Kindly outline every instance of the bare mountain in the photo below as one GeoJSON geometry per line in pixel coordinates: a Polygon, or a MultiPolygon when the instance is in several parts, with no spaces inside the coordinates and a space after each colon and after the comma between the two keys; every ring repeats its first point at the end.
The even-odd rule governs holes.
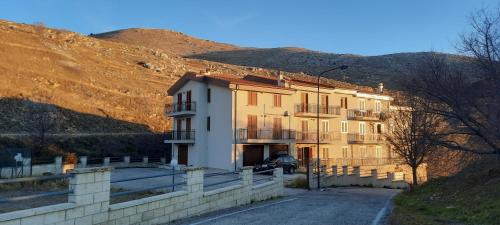
{"type": "MultiPolygon", "coordinates": [[[[68,112],[74,112],[72,116],[67,116],[68,121],[64,127],[66,132],[106,132],[163,131],[169,127],[168,122],[164,115],[164,105],[168,101],[165,91],[181,76],[188,71],[204,71],[208,68],[215,72],[241,75],[247,73],[248,68],[195,59],[188,59],[162,49],[109,41],[81,35],[73,32],[48,28],[41,26],[21,24],[0,19],[0,133],[22,132],[28,129],[22,125],[22,102],[31,101],[54,105],[68,112]],[[86,126],[80,125],[87,122],[86,126]]],[[[270,72],[263,70],[253,72],[265,74],[270,72]]]]}
{"type": "MultiPolygon", "coordinates": [[[[240,49],[228,51],[221,51],[190,55],[186,57],[220,62],[237,65],[251,66],[283,70],[291,72],[302,72],[308,74],[317,74],[336,65],[340,65],[344,64],[349,66],[348,70],[340,71],[336,71],[326,75],[330,78],[362,85],[373,86],[381,82],[385,83],[388,88],[397,88],[397,80],[412,75],[412,69],[421,64],[432,53],[428,52],[406,53],[400,53],[376,56],[363,56],[348,54],[339,54],[327,53],[295,48],[271,48],[269,49],[240,49]]],[[[473,73],[477,70],[467,57],[449,54],[446,55],[449,62],[459,67],[464,71],[468,73],[473,73]]]]}
{"type": "MultiPolygon", "coordinates": [[[[229,64],[280,70],[297,73],[317,74],[336,65],[345,64],[349,66],[348,70],[335,72],[325,75],[331,78],[356,84],[374,86],[381,82],[385,83],[388,88],[397,88],[395,81],[411,74],[411,68],[416,66],[430,54],[429,52],[405,53],[400,53],[376,56],[365,56],[349,54],[337,54],[320,52],[296,47],[272,48],[246,48],[199,39],[176,32],[165,30],[141,29],[127,29],[94,35],[96,37],[112,41],[159,49],[189,58],[201,59],[229,64]]],[[[473,73],[476,69],[465,57],[448,54],[450,62],[460,67],[465,71],[473,73]]]]}
{"type": "Polygon", "coordinates": [[[168,30],[156,29],[149,29],[129,28],[131,29],[126,29],[91,35],[92,36],[101,39],[125,43],[131,45],[143,46],[148,48],[161,50],[165,52],[181,55],[201,54],[216,51],[231,51],[241,49],[240,47],[233,45],[225,44],[212,41],[195,38],[182,33],[168,30]]]}

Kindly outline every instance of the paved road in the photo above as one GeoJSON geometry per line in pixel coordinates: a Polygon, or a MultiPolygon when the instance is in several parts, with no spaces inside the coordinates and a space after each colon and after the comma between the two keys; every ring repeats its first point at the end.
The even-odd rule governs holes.
{"type": "Polygon", "coordinates": [[[307,191],[296,193],[292,193],[285,197],[271,201],[267,201],[242,207],[219,211],[196,217],[186,219],[178,221],[172,224],[179,225],[185,225],[189,224],[193,225],[204,224],[231,225],[262,225],[266,224],[301,225],[325,224],[342,225],[358,225],[385,224],[390,207],[390,199],[400,191],[398,190],[373,188],[331,188],[324,191],[307,191]]]}

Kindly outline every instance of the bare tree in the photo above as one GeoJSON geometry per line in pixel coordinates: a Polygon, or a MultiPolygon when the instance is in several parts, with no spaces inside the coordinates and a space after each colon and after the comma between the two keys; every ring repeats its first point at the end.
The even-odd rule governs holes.
{"type": "Polygon", "coordinates": [[[500,154],[500,41],[500,11],[491,12],[486,10],[479,10],[471,16],[471,31],[462,35],[460,50],[469,57],[462,60],[471,60],[478,66],[474,74],[466,74],[454,65],[450,64],[445,54],[432,54],[419,69],[419,74],[412,83],[412,92],[435,103],[429,108],[429,112],[442,116],[448,121],[447,129],[442,131],[439,135],[446,136],[439,144],[450,149],[472,152],[478,154],[500,154]]]}
{"type": "Polygon", "coordinates": [[[390,114],[389,131],[386,135],[386,140],[392,147],[393,152],[397,154],[412,170],[412,185],[418,185],[418,181],[417,170],[421,164],[425,162],[429,154],[433,151],[437,149],[436,140],[439,129],[442,125],[442,121],[437,114],[429,113],[427,109],[430,103],[424,99],[413,95],[399,96],[399,106],[394,106],[395,110],[392,110],[390,114]]]}
{"type": "Polygon", "coordinates": [[[47,104],[42,103],[38,103],[30,101],[26,103],[26,109],[27,111],[25,121],[26,126],[34,142],[36,150],[43,151],[47,149],[47,137],[48,135],[57,131],[59,126],[60,118],[60,114],[58,110],[55,106],[47,104]]]}

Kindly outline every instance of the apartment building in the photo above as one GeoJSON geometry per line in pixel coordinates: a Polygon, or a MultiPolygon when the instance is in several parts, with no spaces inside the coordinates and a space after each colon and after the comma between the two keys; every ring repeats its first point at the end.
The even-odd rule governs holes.
{"type": "Polygon", "coordinates": [[[172,143],[172,157],[177,159],[180,164],[236,170],[244,166],[258,164],[271,155],[280,152],[286,152],[298,159],[302,166],[309,158],[316,158],[317,144],[318,138],[320,143],[320,158],[326,163],[350,164],[363,163],[383,163],[392,157],[389,146],[384,142],[383,135],[388,126],[385,117],[393,98],[383,93],[383,87],[374,90],[364,91],[354,88],[322,83],[318,94],[316,83],[308,80],[287,78],[283,76],[267,77],[248,75],[242,78],[233,76],[187,73],[168,90],[168,95],[173,97],[173,103],[166,106],[167,116],[171,117],[173,122],[173,130],[168,132],[166,143],[172,143]],[[319,107],[319,122],[316,118],[319,107]],[[316,132],[319,124],[320,132],[316,132]]]}

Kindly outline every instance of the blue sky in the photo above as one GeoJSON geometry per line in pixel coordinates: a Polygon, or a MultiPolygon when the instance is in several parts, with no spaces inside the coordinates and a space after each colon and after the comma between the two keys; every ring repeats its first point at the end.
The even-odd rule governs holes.
{"type": "Polygon", "coordinates": [[[329,0],[305,0],[301,1],[289,0],[225,0],[189,0],[179,1],[144,0],[140,1],[124,0],[25,0],[0,0],[0,18],[25,23],[43,22],[46,26],[67,29],[85,34],[102,32],[133,27],[171,29],[204,39],[250,47],[276,47],[293,46],[334,53],[349,53],[365,55],[376,55],[403,52],[427,51],[431,50],[454,53],[458,35],[467,30],[467,18],[473,10],[483,7],[498,7],[499,0],[329,0]]]}

